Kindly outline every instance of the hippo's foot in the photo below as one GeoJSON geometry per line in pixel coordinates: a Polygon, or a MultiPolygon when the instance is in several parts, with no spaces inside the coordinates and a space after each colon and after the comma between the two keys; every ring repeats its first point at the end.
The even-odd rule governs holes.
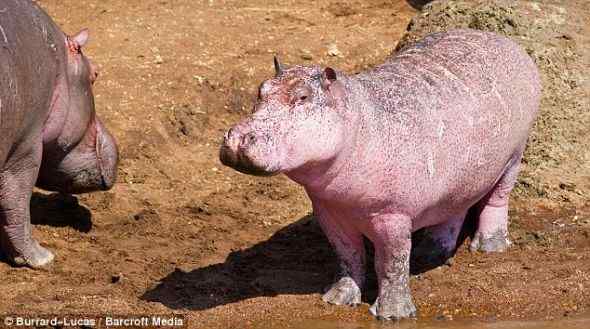
{"type": "Polygon", "coordinates": [[[509,241],[507,233],[503,231],[499,231],[490,235],[485,235],[480,232],[476,232],[474,237],[470,244],[470,249],[472,252],[476,251],[480,251],[488,253],[493,252],[503,252],[507,250],[511,243],[509,241]]]}
{"type": "Polygon", "coordinates": [[[355,306],[361,304],[361,291],[359,287],[354,280],[350,277],[343,277],[333,284],[322,297],[322,301],[335,305],[342,305],[355,306]]]}
{"type": "Polygon", "coordinates": [[[28,248],[20,255],[12,257],[12,261],[15,265],[20,266],[27,266],[33,268],[40,268],[45,266],[52,262],[54,258],[54,256],[50,251],[43,247],[36,241],[32,240],[29,248],[28,248]]]}
{"type": "Polygon", "coordinates": [[[369,312],[374,316],[381,320],[397,320],[405,318],[416,317],[416,308],[410,295],[399,295],[393,292],[384,294],[378,297],[374,304],[370,307],[369,312]]]}

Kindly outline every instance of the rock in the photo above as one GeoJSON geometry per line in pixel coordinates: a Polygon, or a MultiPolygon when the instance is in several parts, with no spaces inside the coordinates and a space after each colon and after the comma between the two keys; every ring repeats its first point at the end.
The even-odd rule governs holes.
{"type": "Polygon", "coordinates": [[[300,51],[302,52],[301,53],[300,57],[305,60],[312,60],[313,58],[313,56],[309,50],[305,49],[304,49],[300,51]]]}
{"type": "Polygon", "coordinates": [[[335,2],[337,3],[333,3],[328,6],[327,10],[336,17],[342,17],[351,16],[357,14],[358,14],[358,10],[349,4],[345,2],[335,2]]]}
{"type": "Polygon", "coordinates": [[[338,48],[336,44],[333,43],[333,44],[328,45],[328,49],[327,53],[329,56],[336,57],[343,57],[343,56],[341,52],[338,48]]]}
{"type": "Polygon", "coordinates": [[[110,281],[112,284],[116,284],[116,283],[120,282],[120,281],[122,278],[122,274],[119,273],[119,274],[112,275],[110,281]]]}

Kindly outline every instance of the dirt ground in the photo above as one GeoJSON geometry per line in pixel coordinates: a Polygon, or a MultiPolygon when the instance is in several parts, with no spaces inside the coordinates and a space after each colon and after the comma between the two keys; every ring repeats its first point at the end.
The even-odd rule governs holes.
{"type": "MultiPolygon", "coordinates": [[[[353,73],[380,62],[392,51],[405,32],[419,2],[371,0],[367,1],[303,0],[194,1],[190,0],[37,0],[69,34],[88,26],[92,38],[86,52],[101,69],[95,92],[98,112],[119,141],[121,156],[119,182],[112,191],[70,198],[38,191],[31,202],[35,236],[57,256],[53,266],[37,271],[0,264],[0,314],[185,314],[191,328],[246,328],[265,324],[287,328],[297,319],[371,320],[366,309],[375,297],[375,281],[371,279],[363,306],[356,308],[326,306],[319,297],[323,287],[330,283],[337,259],[311,215],[310,205],[302,189],[284,177],[259,178],[243,175],[221,165],[217,155],[220,138],[227,127],[249,113],[258,83],[272,75],[272,56],[277,53],[285,63],[322,63],[353,73]]],[[[590,209],[587,171],[581,163],[564,169],[557,164],[546,170],[552,175],[576,173],[565,178],[545,179],[535,162],[525,169],[536,175],[528,186],[547,181],[543,188],[553,192],[555,185],[571,194],[518,193],[511,211],[512,248],[506,253],[489,255],[470,253],[462,246],[451,264],[413,276],[410,283],[421,318],[556,318],[590,311],[590,209]]],[[[587,60],[590,26],[582,24],[567,34],[582,46],[579,57],[587,60]]],[[[585,0],[567,1],[578,12],[590,14],[585,0]]],[[[574,156],[558,159],[570,164],[574,156]]],[[[578,143],[588,141],[579,136],[578,143]]]]}

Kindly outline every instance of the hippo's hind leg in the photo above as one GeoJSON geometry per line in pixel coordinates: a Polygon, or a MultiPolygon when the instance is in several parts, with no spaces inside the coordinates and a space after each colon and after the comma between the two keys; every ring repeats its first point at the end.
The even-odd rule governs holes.
{"type": "Polygon", "coordinates": [[[365,254],[364,243],[362,234],[355,229],[349,226],[347,222],[334,217],[335,215],[320,206],[318,203],[314,202],[314,212],[324,233],[333,247],[338,257],[340,264],[340,268],[332,285],[327,288],[322,298],[325,302],[336,305],[344,305],[355,306],[361,304],[361,293],[365,280],[365,254]]]}
{"type": "Polygon", "coordinates": [[[33,187],[37,178],[40,162],[41,152],[39,144],[39,149],[35,149],[24,152],[14,152],[20,156],[15,160],[9,159],[0,174],[0,241],[2,250],[15,265],[35,268],[43,266],[51,262],[54,258],[53,254],[41,246],[32,236],[30,218],[30,201],[33,187]]]}
{"type": "Polygon", "coordinates": [[[470,251],[495,252],[500,252],[504,251],[509,247],[510,243],[508,235],[508,220],[509,198],[511,192],[515,184],[519,172],[522,153],[519,156],[514,158],[511,164],[506,170],[501,178],[487,195],[474,206],[477,214],[478,214],[476,231],[470,245],[470,251]]]}

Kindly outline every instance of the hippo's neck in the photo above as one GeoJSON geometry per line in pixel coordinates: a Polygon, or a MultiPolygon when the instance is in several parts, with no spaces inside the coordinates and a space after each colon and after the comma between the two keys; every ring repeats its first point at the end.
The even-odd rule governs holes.
{"type": "Polygon", "coordinates": [[[375,101],[370,90],[358,76],[350,76],[344,82],[346,89],[346,110],[355,114],[354,121],[348,124],[346,142],[341,152],[328,162],[297,170],[296,174],[288,173],[287,176],[303,186],[312,199],[329,201],[333,204],[339,204],[343,206],[353,203],[362,204],[371,209],[382,208],[389,192],[380,182],[386,179],[392,182],[399,173],[396,167],[397,155],[385,151],[391,149],[395,150],[397,142],[395,138],[396,124],[386,117],[392,114],[383,110],[375,101]],[[382,177],[384,172],[388,173],[389,177],[382,177]],[[367,186],[367,182],[371,182],[371,186],[367,186]]]}
{"type": "Polygon", "coordinates": [[[368,99],[362,85],[358,83],[354,77],[343,77],[342,82],[345,88],[345,93],[346,97],[342,103],[344,116],[347,117],[346,122],[343,147],[334,157],[320,163],[312,163],[285,174],[291,179],[303,186],[309,194],[315,195],[319,198],[329,197],[332,192],[343,178],[348,176],[351,165],[363,160],[359,158],[359,152],[363,151],[363,143],[365,143],[367,138],[365,130],[368,127],[366,123],[370,114],[372,105],[368,99]]]}
{"type": "Polygon", "coordinates": [[[50,143],[56,140],[62,131],[68,115],[69,103],[69,91],[67,77],[67,60],[66,37],[64,33],[56,29],[55,46],[57,49],[58,56],[56,56],[57,66],[57,74],[46,121],[45,122],[43,130],[43,143],[46,144],[50,143]]]}

